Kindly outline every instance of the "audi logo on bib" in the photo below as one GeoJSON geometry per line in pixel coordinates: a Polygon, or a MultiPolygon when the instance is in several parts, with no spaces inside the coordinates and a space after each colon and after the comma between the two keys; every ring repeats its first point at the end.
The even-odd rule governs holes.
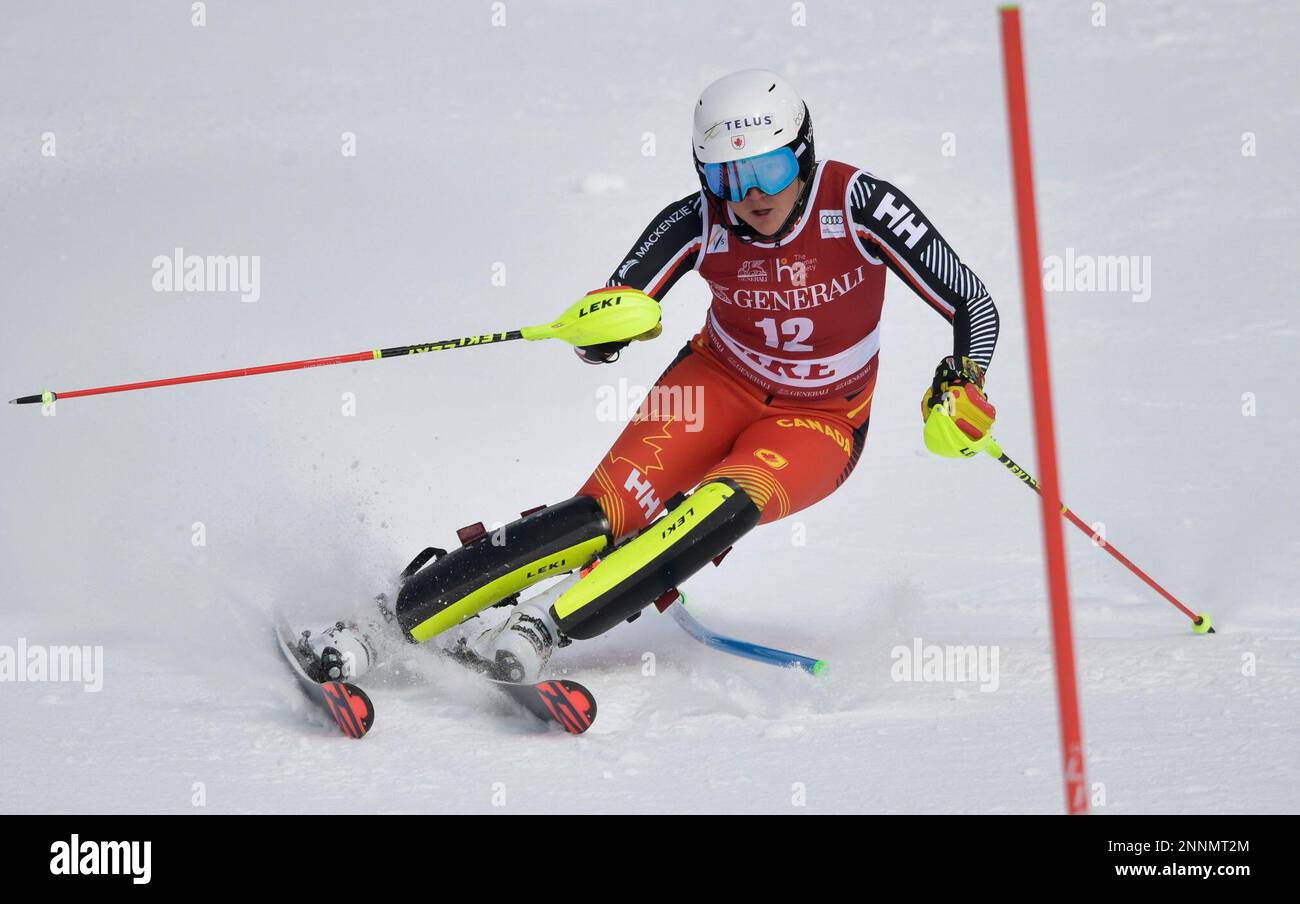
{"type": "Polygon", "coordinates": [[[843,210],[821,210],[818,215],[821,238],[842,238],[846,236],[845,220],[843,210]]]}

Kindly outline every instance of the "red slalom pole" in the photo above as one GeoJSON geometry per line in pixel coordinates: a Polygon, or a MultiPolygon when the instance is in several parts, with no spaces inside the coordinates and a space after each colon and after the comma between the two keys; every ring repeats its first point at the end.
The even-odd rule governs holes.
{"type": "Polygon", "coordinates": [[[1067,810],[1068,814],[1085,814],[1089,811],[1062,523],[1046,331],[1035,208],[1030,137],[1019,11],[1015,4],[1000,7],[1001,31],[1024,305],[1037,450],[1041,471],[1040,494],[1048,581],[1067,810]]]}

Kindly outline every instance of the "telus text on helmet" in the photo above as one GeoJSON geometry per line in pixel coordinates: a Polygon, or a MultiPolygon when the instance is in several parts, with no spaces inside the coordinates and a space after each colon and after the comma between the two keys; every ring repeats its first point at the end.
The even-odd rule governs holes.
{"type": "Polygon", "coordinates": [[[772,125],[773,121],[773,117],[770,114],[752,117],[745,117],[738,119],[726,121],[723,124],[727,127],[728,131],[752,128],[760,126],[772,125]]]}
{"type": "Polygon", "coordinates": [[[747,116],[738,119],[724,120],[713,125],[706,134],[708,139],[716,137],[718,130],[725,128],[726,132],[737,131],[764,126],[769,126],[773,124],[773,117],[769,114],[764,115],[756,115],[752,118],[747,116]]]}

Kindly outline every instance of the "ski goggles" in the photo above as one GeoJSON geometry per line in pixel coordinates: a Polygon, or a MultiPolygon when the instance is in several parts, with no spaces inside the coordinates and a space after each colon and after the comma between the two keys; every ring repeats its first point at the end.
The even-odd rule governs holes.
{"type": "Polygon", "coordinates": [[[703,163],[705,183],[710,191],[717,197],[733,202],[741,202],[749,190],[756,187],[765,194],[774,195],[784,190],[794,181],[799,172],[799,165],[794,151],[788,146],[758,155],[726,163],[703,163]]]}

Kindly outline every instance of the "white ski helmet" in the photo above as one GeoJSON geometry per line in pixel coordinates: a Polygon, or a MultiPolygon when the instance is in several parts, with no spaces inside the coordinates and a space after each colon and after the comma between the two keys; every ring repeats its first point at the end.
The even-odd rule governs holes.
{"type": "Polygon", "coordinates": [[[803,178],[806,188],[787,226],[803,208],[815,160],[811,116],[805,103],[786,79],[769,70],[752,69],[738,71],[718,79],[704,89],[694,110],[693,151],[697,172],[706,194],[717,200],[740,201],[752,186],[768,194],[775,194],[789,185],[796,176],[803,178]]]}

